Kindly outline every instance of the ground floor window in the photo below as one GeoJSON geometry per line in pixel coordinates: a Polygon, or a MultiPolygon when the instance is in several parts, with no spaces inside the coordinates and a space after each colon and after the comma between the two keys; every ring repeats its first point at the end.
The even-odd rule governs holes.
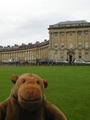
{"type": "Polygon", "coordinates": [[[88,59],[89,57],[88,53],[85,53],[85,58],[88,59]]]}
{"type": "Polygon", "coordinates": [[[64,58],[64,54],[62,52],[61,54],[61,59],[63,59],[64,58]]]}
{"type": "Polygon", "coordinates": [[[57,60],[57,54],[55,54],[55,60],[57,60]]]}
{"type": "Polygon", "coordinates": [[[82,57],[81,53],[79,53],[79,59],[83,58],[82,57]]]}

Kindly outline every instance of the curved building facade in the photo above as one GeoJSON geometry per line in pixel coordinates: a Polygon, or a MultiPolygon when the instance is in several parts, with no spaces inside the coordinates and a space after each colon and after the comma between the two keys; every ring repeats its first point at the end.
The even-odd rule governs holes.
{"type": "Polygon", "coordinates": [[[12,47],[8,46],[4,48],[1,45],[0,48],[0,62],[1,62],[6,59],[11,59],[23,61],[35,61],[36,59],[43,60],[41,59],[46,59],[48,58],[53,60],[62,59],[70,61],[68,62],[72,62],[76,59],[78,59],[86,61],[90,61],[90,23],[84,20],[80,20],[82,21],[70,21],[60,22],[56,24],[52,25],[50,25],[48,29],[49,31],[49,38],[48,42],[46,39],[45,41],[41,43],[37,42],[34,44],[29,43],[28,45],[23,44],[20,46],[16,45],[12,47]]]}
{"type": "Polygon", "coordinates": [[[26,45],[22,44],[21,46],[16,45],[12,47],[0,48],[0,62],[1,62],[6,59],[12,59],[22,61],[32,61],[33,62],[37,59],[41,60],[44,59],[48,58],[49,45],[49,41],[45,40],[45,41],[41,43],[37,42],[35,43],[37,44],[30,44],[26,45]]]}

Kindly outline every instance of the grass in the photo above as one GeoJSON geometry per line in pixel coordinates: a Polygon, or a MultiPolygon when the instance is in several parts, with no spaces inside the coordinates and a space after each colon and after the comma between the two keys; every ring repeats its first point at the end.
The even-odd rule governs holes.
{"type": "Polygon", "coordinates": [[[13,82],[12,84],[11,79],[12,75],[16,75],[14,74],[20,75],[24,73],[33,73],[37,74],[42,78],[48,81],[48,86],[45,90],[45,94],[48,101],[56,105],[66,116],[68,120],[90,120],[90,66],[30,66],[26,67],[0,67],[0,102],[5,100],[9,95],[12,87],[13,87],[13,82]]]}

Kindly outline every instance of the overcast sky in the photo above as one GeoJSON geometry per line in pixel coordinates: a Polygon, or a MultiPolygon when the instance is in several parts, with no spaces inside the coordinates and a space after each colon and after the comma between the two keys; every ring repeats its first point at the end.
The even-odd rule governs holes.
{"type": "Polygon", "coordinates": [[[90,22],[90,0],[0,0],[0,44],[1,46],[5,46],[9,45],[12,46],[15,44],[21,45],[23,43],[27,44],[30,43],[34,43],[37,41],[41,42],[45,40],[46,38],[48,41],[49,37],[48,30],[49,25],[51,25],[55,24],[59,22],[70,20],[70,21],[75,20],[85,20],[89,22],[90,22]]]}

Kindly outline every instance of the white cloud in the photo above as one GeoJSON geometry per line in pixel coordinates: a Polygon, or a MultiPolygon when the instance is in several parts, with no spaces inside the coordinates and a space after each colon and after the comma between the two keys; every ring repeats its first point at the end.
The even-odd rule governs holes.
{"type": "Polygon", "coordinates": [[[90,3],[90,1],[88,0],[87,1],[85,0],[80,1],[76,0],[75,1],[69,0],[38,0],[40,1],[35,0],[31,1],[33,0],[2,0],[4,1],[0,1],[0,45],[7,46],[8,44],[11,45],[17,44],[22,45],[20,44],[25,43],[27,44],[31,42],[35,43],[37,41],[42,41],[49,38],[48,31],[48,29],[49,25],[57,23],[61,21],[70,20],[85,20],[90,21],[89,13],[90,9],[89,5],[90,3]]]}

